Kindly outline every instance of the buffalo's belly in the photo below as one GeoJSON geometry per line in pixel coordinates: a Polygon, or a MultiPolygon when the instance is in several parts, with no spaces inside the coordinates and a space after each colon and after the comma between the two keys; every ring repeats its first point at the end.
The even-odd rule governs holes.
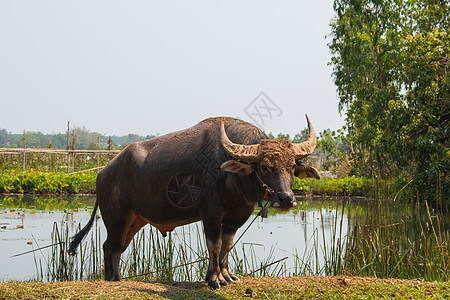
{"type": "Polygon", "coordinates": [[[176,227],[183,226],[200,220],[200,216],[199,218],[196,214],[188,216],[180,215],[179,216],[169,215],[163,216],[165,215],[154,216],[150,215],[144,216],[141,215],[141,218],[145,220],[149,224],[159,230],[163,236],[167,236],[167,232],[172,232],[176,227]]]}

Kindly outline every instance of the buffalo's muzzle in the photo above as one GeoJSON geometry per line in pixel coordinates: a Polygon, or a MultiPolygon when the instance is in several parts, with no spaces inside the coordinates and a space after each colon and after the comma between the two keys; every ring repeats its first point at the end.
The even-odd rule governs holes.
{"type": "Polygon", "coordinates": [[[275,197],[274,195],[272,202],[272,206],[275,208],[288,208],[295,207],[297,204],[295,197],[291,194],[286,192],[278,194],[275,197]]]}

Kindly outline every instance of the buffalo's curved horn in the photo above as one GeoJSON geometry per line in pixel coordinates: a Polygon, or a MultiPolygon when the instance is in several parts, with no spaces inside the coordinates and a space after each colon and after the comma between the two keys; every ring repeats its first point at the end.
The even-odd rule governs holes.
{"type": "Polygon", "coordinates": [[[294,143],[295,155],[296,159],[299,159],[311,154],[314,150],[316,146],[316,137],[314,129],[310,121],[308,116],[306,115],[307,122],[308,126],[309,135],[307,140],[301,143],[294,143]]]}
{"type": "Polygon", "coordinates": [[[261,160],[261,147],[259,144],[253,145],[246,145],[236,144],[230,141],[225,131],[224,123],[222,120],[221,125],[221,134],[220,139],[223,146],[227,153],[233,157],[241,161],[248,162],[255,162],[261,160]]]}

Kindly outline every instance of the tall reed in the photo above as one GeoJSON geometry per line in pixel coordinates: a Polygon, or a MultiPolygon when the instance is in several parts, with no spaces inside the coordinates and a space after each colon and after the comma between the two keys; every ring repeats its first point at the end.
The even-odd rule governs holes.
{"type": "MultiPolygon", "coordinates": [[[[102,262],[102,257],[99,251],[100,243],[100,236],[96,229],[91,235],[90,242],[83,243],[80,248],[79,254],[75,257],[68,255],[69,237],[70,237],[68,223],[59,224],[55,221],[51,235],[52,244],[49,258],[42,261],[42,258],[37,258],[36,253],[34,256],[35,265],[37,270],[37,280],[42,281],[64,281],[69,280],[96,279],[100,277],[102,262]]],[[[96,228],[98,228],[96,220],[96,228]]]]}
{"type": "MultiPolygon", "coordinates": [[[[412,205],[396,203],[390,200],[373,199],[367,201],[367,209],[356,209],[352,202],[345,198],[337,199],[329,230],[326,230],[324,208],[320,207],[318,223],[308,240],[304,251],[293,250],[288,257],[282,258],[275,255],[276,244],[266,245],[251,243],[240,243],[230,253],[229,259],[231,267],[238,276],[267,276],[344,275],[407,278],[421,278],[431,281],[450,280],[450,259],[449,255],[450,227],[441,213],[430,210],[425,201],[425,206],[418,204],[412,205]],[[258,255],[260,249],[268,249],[264,256],[258,255]],[[293,260],[288,268],[287,259],[293,260]]],[[[124,278],[137,278],[145,280],[184,281],[200,281],[205,278],[207,263],[207,251],[202,227],[199,222],[187,227],[177,228],[164,239],[154,227],[147,227],[137,234],[122,257],[120,272],[124,278]]],[[[82,245],[78,255],[74,258],[67,256],[68,236],[67,224],[60,229],[56,223],[53,228],[52,239],[53,245],[50,258],[43,260],[35,258],[38,279],[51,281],[66,280],[99,279],[102,275],[102,258],[100,229],[97,223],[90,237],[82,245]]]]}
{"type": "Polygon", "coordinates": [[[346,273],[353,275],[365,276],[405,278],[422,278],[429,281],[447,281],[450,276],[450,262],[449,249],[450,233],[449,228],[445,229],[445,225],[441,214],[435,212],[432,214],[426,202],[424,207],[417,202],[414,206],[410,217],[404,216],[393,211],[394,207],[391,202],[378,200],[370,204],[366,219],[364,223],[355,219],[355,225],[352,232],[347,241],[344,260],[346,273]]]}
{"type": "Polygon", "coordinates": [[[300,276],[311,275],[337,275],[370,276],[381,278],[402,278],[406,279],[421,278],[428,281],[445,281],[450,279],[450,246],[450,225],[445,223],[445,216],[438,212],[430,210],[427,203],[423,205],[417,202],[413,205],[394,203],[390,200],[373,199],[369,201],[367,210],[363,215],[354,212],[344,199],[339,206],[337,202],[332,228],[327,237],[325,232],[322,209],[320,215],[320,227],[314,230],[303,253],[294,252],[294,272],[289,274],[300,276]],[[343,234],[344,210],[349,217],[349,234],[343,234]]]}

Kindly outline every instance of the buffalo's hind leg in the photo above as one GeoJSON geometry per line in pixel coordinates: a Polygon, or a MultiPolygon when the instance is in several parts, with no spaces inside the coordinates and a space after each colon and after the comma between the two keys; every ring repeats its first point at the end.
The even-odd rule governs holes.
{"type": "Polygon", "coordinates": [[[106,281],[116,281],[120,280],[119,267],[120,259],[125,242],[124,234],[125,229],[123,224],[117,224],[118,226],[114,228],[107,227],[107,238],[103,245],[104,257],[104,273],[106,281]]]}
{"type": "Polygon", "coordinates": [[[219,259],[219,263],[222,276],[224,277],[226,281],[231,283],[239,281],[239,278],[230,271],[228,263],[228,256],[229,252],[232,248],[233,244],[233,241],[237,228],[222,224],[222,242],[220,254],[219,259]]]}
{"type": "Polygon", "coordinates": [[[126,216],[112,222],[105,221],[105,225],[107,229],[107,240],[103,243],[104,259],[104,268],[105,280],[110,281],[120,281],[119,266],[121,254],[123,253],[138,230],[147,223],[146,220],[135,215],[131,214],[125,214],[126,216]]]}
{"type": "Polygon", "coordinates": [[[107,238],[103,245],[104,257],[104,276],[106,281],[116,281],[120,280],[119,267],[120,258],[122,251],[120,250],[121,246],[117,244],[116,240],[114,239],[107,238]]]}
{"type": "Polygon", "coordinates": [[[104,222],[107,230],[107,238],[103,245],[104,257],[104,273],[106,281],[116,281],[120,280],[119,268],[120,258],[123,251],[125,247],[126,237],[126,233],[128,232],[129,222],[128,218],[120,219],[113,222],[104,222]]]}

